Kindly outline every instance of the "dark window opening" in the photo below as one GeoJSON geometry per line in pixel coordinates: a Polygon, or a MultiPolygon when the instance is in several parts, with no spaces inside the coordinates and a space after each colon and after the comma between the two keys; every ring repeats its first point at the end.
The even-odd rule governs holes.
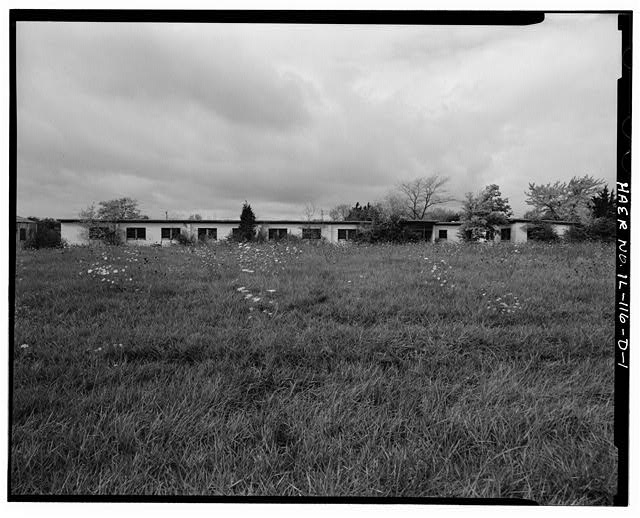
{"type": "Polygon", "coordinates": [[[217,240],[217,228],[198,228],[198,240],[217,240]]]}
{"type": "Polygon", "coordinates": [[[302,239],[317,239],[315,240],[321,239],[321,229],[317,228],[306,228],[302,229],[302,239]]]}
{"type": "Polygon", "coordinates": [[[287,237],[287,229],[285,228],[270,228],[268,231],[268,239],[271,240],[275,240],[282,239],[287,237]]]}
{"type": "Polygon", "coordinates": [[[146,240],[146,227],[130,227],[126,229],[126,240],[146,240]]]}
{"type": "Polygon", "coordinates": [[[169,239],[173,240],[177,239],[181,232],[181,231],[180,227],[164,227],[166,228],[161,228],[161,239],[169,239]]]}
{"type": "Polygon", "coordinates": [[[20,241],[25,241],[26,239],[26,229],[24,228],[20,228],[19,231],[19,237],[20,241]]]}
{"type": "Polygon", "coordinates": [[[338,229],[338,240],[351,240],[355,239],[356,235],[356,229],[338,229]]]}
{"type": "Polygon", "coordinates": [[[448,238],[446,229],[440,229],[438,232],[438,239],[443,240],[447,240],[448,238]]]}
{"type": "Polygon", "coordinates": [[[505,228],[501,229],[501,240],[504,241],[510,241],[511,239],[511,229],[509,228],[505,228]]]}

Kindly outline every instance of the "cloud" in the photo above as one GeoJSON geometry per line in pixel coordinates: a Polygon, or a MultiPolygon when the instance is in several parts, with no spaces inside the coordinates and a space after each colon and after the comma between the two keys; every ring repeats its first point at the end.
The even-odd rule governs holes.
{"type": "Polygon", "coordinates": [[[242,201],[249,200],[260,217],[302,217],[303,204],[312,202],[328,211],[334,204],[375,201],[400,181],[422,175],[438,174],[450,177],[449,192],[459,198],[490,183],[498,183],[518,213],[525,212],[524,195],[528,182],[545,183],[587,173],[615,181],[616,80],[619,75],[620,38],[614,15],[552,15],[542,24],[526,27],[420,27],[173,24],[101,24],[19,23],[17,33],[18,129],[18,210],[22,215],[72,217],[91,202],[123,196],[136,197],[150,217],[207,207],[218,217],[237,217],[242,201]]]}

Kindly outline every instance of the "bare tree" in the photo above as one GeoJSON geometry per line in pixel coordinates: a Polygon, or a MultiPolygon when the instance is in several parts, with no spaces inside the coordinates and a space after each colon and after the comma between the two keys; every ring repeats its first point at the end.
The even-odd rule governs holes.
{"type": "Polygon", "coordinates": [[[422,177],[409,181],[400,183],[397,189],[407,213],[408,217],[419,220],[424,219],[426,213],[432,206],[449,202],[455,199],[446,195],[443,186],[449,181],[449,177],[442,177],[438,175],[434,175],[429,177],[422,177]]]}
{"type": "Polygon", "coordinates": [[[315,204],[313,203],[307,203],[304,208],[303,211],[307,222],[309,222],[313,221],[315,215],[317,210],[315,204]]]}

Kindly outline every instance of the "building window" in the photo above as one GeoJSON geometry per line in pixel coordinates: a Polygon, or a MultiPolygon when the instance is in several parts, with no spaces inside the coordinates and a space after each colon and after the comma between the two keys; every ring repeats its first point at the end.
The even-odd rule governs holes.
{"type": "Polygon", "coordinates": [[[217,228],[198,228],[198,240],[217,240],[217,228]]]}
{"type": "Polygon", "coordinates": [[[270,228],[268,231],[268,239],[271,240],[275,240],[282,239],[287,237],[287,229],[285,228],[270,228]]]}
{"type": "Polygon", "coordinates": [[[126,229],[126,240],[146,240],[146,227],[130,227],[126,229]]]}
{"type": "Polygon", "coordinates": [[[500,237],[501,235],[501,241],[510,241],[511,239],[511,229],[509,228],[503,228],[502,227],[500,237]]]}
{"type": "Polygon", "coordinates": [[[321,238],[321,229],[317,228],[303,228],[302,231],[302,239],[313,239],[317,240],[321,238]]]}
{"type": "Polygon", "coordinates": [[[438,234],[438,239],[441,240],[446,240],[448,239],[447,234],[447,229],[439,229],[438,234]]]}
{"type": "Polygon", "coordinates": [[[164,227],[166,228],[161,228],[161,239],[169,239],[173,240],[177,239],[180,234],[181,234],[181,230],[180,227],[164,227]]]}
{"type": "Polygon", "coordinates": [[[26,229],[24,228],[20,228],[19,231],[19,237],[20,241],[25,241],[26,239],[26,229]]]}
{"type": "Polygon", "coordinates": [[[356,235],[356,229],[338,229],[338,240],[351,240],[355,239],[356,235]]]}

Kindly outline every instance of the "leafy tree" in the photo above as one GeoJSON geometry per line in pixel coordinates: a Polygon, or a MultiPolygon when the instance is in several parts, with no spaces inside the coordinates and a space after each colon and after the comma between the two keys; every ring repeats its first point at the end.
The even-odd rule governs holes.
{"type": "Polygon", "coordinates": [[[454,199],[444,195],[444,186],[450,178],[434,175],[429,177],[423,177],[399,184],[398,189],[398,193],[403,202],[408,218],[420,220],[424,219],[427,212],[432,206],[439,204],[450,202],[454,199]]]}
{"type": "Polygon", "coordinates": [[[605,241],[612,241],[616,239],[617,221],[616,198],[614,191],[609,192],[608,187],[606,185],[596,196],[591,197],[591,219],[586,226],[586,231],[590,239],[605,241]]]}
{"type": "Polygon", "coordinates": [[[188,218],[189,220],[194,221],[198,221],[202,220],[202,216],[201,215],[196,213],[197,214],[191,214],[188,218]]]}
{"type": "Polygon", "coordinates": [[[99,202],[99,206],[96,212],[97,219],[102,220],[109,220],[113,221],[117,220],[140,219],[148,219],[148,216],[141,214],[138,205],[138,201],[131,198],[125,197],[123,198],[99,202]]]}
{"type": "Polygon", "coordinates": [[[245,241],[252,241],[255,237],[256,219],[253,211],[250,205],[245,201],[243,205],[241,214],[240,219],[240,223],[238,235],[238,239],[245,241]]]}
{"type": "Polygon", "coordinates": [[[474,241],[481,239],[493,239],[494,233],[498,230],[500,225],[504,225],[509,222],[509,218],[513,213],[507,198],[503,198],[498,185],[492,184],[484,188],[481,192],[476,195],[469,193],[466,194],[466,199],[463,205],[462,224],[459,231],[463,239],[474,241]]]}
{"type": "Polygon", "coordinates": [[[118,199],[98,202],[98,208],[93,204],[80,211],[79,215],[86,232],[90,237],[99,239],[106,243],[116,245],[121,244],[123,238],[118,231],[116,222],[120,220],[141,219],[149,219],[148,216],[141,214],[139,209],[137,200],[126,197],[118,199]]]}
{"type": "Polygon", "coordinates": [[[568,182],[556,182],[552,184],[540,185],[529,183],[529,191],[524,193],[528,196],[525,202],[533,207],[532,211],[527,214],[534,219],[562,220],[578,222],[583,220],[589,216],[592,197],[605,181],[586,175],[582,177],[574,177],[568,182]]]}
{"type": "Polygon", "coordinates": [[[594,219],[601,218],[606,218],[617,219],[616,204],[616,199],[614,191],[609,192],[607,185],[596,196],[591,197],[591,214],[594,219]]]}
{"type": "Polygon", "coordinates": [[[402,223],[403,219],[396,214],[395,214],[375,220],[373,220],[371,225],[360,231],[356,234],[356,240],[362,242],[368,242],[372,243],[379,242],[391,242],[398,243],[407,241],[408,238],[404,231],[402,223]]]}
{"type": "Polygon", "coordinates": [[[358,201],[356,205],[351,208],[344,221],[372,221],[381,219],[381,212],[379,207],[368,202],[367,205],[361,206],[358,201]]]}

